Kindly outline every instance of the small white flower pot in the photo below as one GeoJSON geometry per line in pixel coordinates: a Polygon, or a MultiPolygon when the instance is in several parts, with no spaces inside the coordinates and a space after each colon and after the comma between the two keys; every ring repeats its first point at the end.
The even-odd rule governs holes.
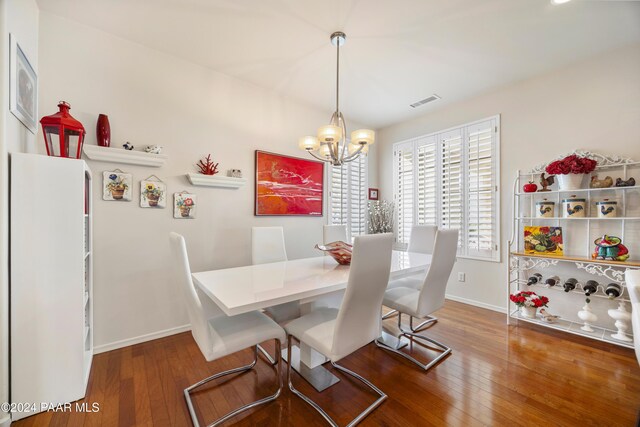
{"type": "Polygon", "coordinates": [[[536,319],[537,307],[524,306],[520,306],[520,311],[523,317],[532,319],[536,319]]]}
{"type": "Polygon", "coordinates": [[[560,174],[555,176],[558,180],[559,190],[563,191],[570,190],[575,190],[583,188],[582,184],[585,174],[575,174],[572,173],[568,174],[560,174]]]}

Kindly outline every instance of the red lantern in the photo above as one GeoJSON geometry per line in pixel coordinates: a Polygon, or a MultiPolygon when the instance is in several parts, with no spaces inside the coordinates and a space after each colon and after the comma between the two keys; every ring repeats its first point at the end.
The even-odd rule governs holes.
{"type": "Polygon", "coordinates": [[[70,104],[64,101],[60,101],[58,105],[60,111],[52,115],[43,117],[40,121],[43,131],[48,156],[76,158],[81,158],[83,140],[86,132],[82,124],[69,114],[70,104]],[[54,136],[58,136],[58,142],[54,136]]]}

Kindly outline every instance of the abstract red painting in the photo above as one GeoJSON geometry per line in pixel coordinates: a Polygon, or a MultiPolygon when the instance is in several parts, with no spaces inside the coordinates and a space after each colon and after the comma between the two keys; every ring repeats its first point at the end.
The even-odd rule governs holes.
{"type": "Polygon", "coordinates": [[[256,150],[256,188],[255,215],[290,215],[323,216],[323,198],[324,164],[321,162],[281,155],[256,150]]]}

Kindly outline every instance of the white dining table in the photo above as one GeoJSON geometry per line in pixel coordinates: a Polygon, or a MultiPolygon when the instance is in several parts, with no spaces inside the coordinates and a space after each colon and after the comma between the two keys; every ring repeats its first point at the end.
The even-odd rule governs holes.
{"type": "MultiPolygon", "coordinates": [[[[308,311],[314,301],[342,293],[346,287],[349,275],[349,265],[340,265],[329,255],[316,257],[199,272],[192,274],[194,282],[199,289],[220,307],[225,314],[232,316],[295,301],[300,301],[302,312],[308,311]]],[[[321,366],[326,360],[311,348],[304,345],[292,355],[292,366],[316,388],[321,391],[339,380],[321,366]]],[[[393,250],[389,277],[393,279],[426,271],[431,261],[431,255],[393,250]]]]}

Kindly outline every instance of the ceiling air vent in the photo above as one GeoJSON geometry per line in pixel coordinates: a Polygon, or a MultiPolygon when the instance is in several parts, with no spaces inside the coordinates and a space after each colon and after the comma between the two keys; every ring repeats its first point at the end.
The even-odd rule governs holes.
{"type": "Polygon", "coordinates": [[[409,105],[413,108],[416,108],[427,103],[441,99],[441,97],[435,94],[432,95],[424,99],[411,104],[409,105]]]}

